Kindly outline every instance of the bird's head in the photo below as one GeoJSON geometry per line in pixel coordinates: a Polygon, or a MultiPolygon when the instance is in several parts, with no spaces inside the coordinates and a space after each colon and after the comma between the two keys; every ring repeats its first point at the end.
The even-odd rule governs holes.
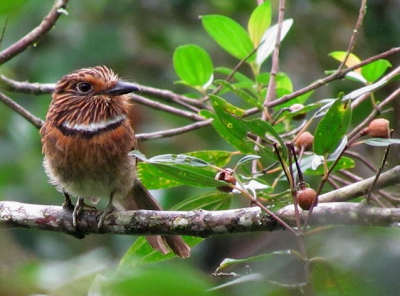
{"type": "Polygon", "coordinates": [[[129,102],[125,94],[140,90],[135,84],[121,80],[118,77],[112,70],[104,66],[98,66],[96,67],[80,69],[64,76],[57,84],[53,95],[53,99],[49,111],[47,120],[54,120],[56,125],[66,124],[88,124],[107,121],[120,116],[126,116],[129,111],[129,102]]]}

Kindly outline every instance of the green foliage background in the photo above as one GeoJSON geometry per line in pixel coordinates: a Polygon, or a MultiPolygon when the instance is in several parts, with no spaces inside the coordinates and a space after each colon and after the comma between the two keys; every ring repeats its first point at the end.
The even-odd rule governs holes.
{"type": "MultiPolygon", "coordinates": [[[[138,1],[72,0],[68,7],[69,16],[62,16],[54,29],[39,43],[0,68],[0,73],[17,80],[46,83],[54,83],[63,75],[78,68],[103,64],[109,66],[123,77],[145,85],[173,90],[181,94],[190,91],[187,87],[173,83],[179,79],[173,69],[173,53],[177,47],[186,44],[199,44],[211,55],[215,67],[226,66],[233,68],[237,61],[224,52],[204,31],[198,15],[217,14],[229,16],[245,26],[248,18],[255,6],[255,1],[232,0],[186,1],[138,1]]],[[[120,283],[109,288],[119,295],[129,295],[132,282],[137,288],[136,295],[173,295],[179,285],[187,295],[202,295],[204,291],[225,281],[207,277],[225,257],[245,258],[256,254],[291,248],[294,242],[287,233],[227,236],[208,239],[195,248],[191,259],[184,261],[178,259],[158,265],[132,266],[127,270],[121,269],[115,274],[116,265],[131,244],[133,238],[116,236],[90,236],[80,240],[60,234],[19,230],[0,230],[0,295],[25,295],[31,293],[46,293],[54,295],[85,295],[87,291],[96,292],[96,283],[120,283]],[[107,277],[95,276],[100,272],[107,277]]],[[[324,76],[324,70],[336,68],[338,64],[327,55],[334,50],[346,50],[357,17],[359,1],[321,1],[287,1],[286,17],[294,18],[294,24],[281,49],[281,70],[289,74],[296,90],[324,76]]],[[[314,256],[321,255],[339,264],[340,268],[333,271],[341,278],[352,278],[357,284],[345,282],[346,286],[355,287],[352,295],[373,295],[378,290],[384,295],[395,295],[399,285],[396,275],[400,265],[400,234],[395,230],[338,228],[313,237],[309,244],[314,256]]],[[[41,165],[42,155],[38,131],[18,115],[0,104],[0,199],[39,204],[60,204],[63,198],[48,182],[41,165]]],[[[400,44],[400,4],[396,1],[370,1],[366,18],[354,52],[362,59],[400,44]]],[[[28,32],[41,21],[52,5],[52,1],[2,0],[0,4],[0,26],[7,22],[4,38],[0,46],[4,49],[28,32]]],[[[171,138],[141,143],[141,151],[150,156],[167,153],[180,153],[197,150],[229,148],[209,126],[193,133],[171,138]]],[[[136,109],[136,132],[148,132],[180,126],[185,121],[138,105],[136,109]]],[[[294,258],[274,259],[249,267],[264,274],[270,282],[276,281],[292,283],[300,280],[295,272],[287,273],[289,265],[294,270],[300,268],[294,258]]],[[[236,285],[214,292],[223,295],[239,295],[251,293],[255,295],[290,295],[268,282],[250,279],[247,285],[236,285]]],[[[7,93],[36,115],[44,119],[50,99],[49,95],[35,96],[7,93]]],[[[156,193],[167,208],[202,190],[196,188],[175,188],[156,193]]],[[[335,97],[339,91],[348,92],[360,86],[353,82],[339,81],[318,90],[313,96],[315,100],[335,97]]],[[[277,22],[277,2],[273,1],[273,24],[277,22]]],[[[367,114],[366,110],[353,115],[358,122],[367,114]]],[[[247,200],[234,200],[235,206],[247,206],[247,200]]],[[[390,59],[392,64],[398,65],[400,60],[398,56],[390,59]]],[[[398,113],[396,104],[395,111],[387,115],[395,119],[398,113]]],[[[398,123],[392,119],[394,129],[398,123]]]]}

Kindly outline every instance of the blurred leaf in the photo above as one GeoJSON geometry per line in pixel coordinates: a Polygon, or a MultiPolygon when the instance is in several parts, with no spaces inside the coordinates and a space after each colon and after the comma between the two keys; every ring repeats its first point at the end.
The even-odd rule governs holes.
{"type": "Polygon", "coordinates": [[[350,295],[354,296],[375,295],[377,291],[367,284],[368,280],[359,276],[347,268],[345,269],[337,264],[331,263],[327,261],[319,261],[311,268],[311,283],[317,295],[350,295]]]}
{"type": "Polygon", "coordinates": [[[196,45],[185,45],[177,48],[174,53],[173,58],[173,62],[175,70],[178,76],[185,82],[189,85],[193,87],[197,87],[205,89],[211,84],[213,77],[213,64],[210,57],[206,51],[202,48],[196,45]]]}
{"type": "Polygon", "coordinates": [[[237,259],[225,258],[216,269],[215,273],[217,273],[221,270],[225,268],[229,267],[233,265],[252,262],[262,262],[267,261],[272,258],[270,257],[279,256],[295,256],[301,258],[301,256],[297,251],[287,250],[279,250],[281,251],[277,251],[266,254],[259,255],[242,259],[237,259]]]}
{"type": "MultiPolygon", "coordinates": [[[[347,169],[351,169],[355,167],[355,162],[353,159],[346,157],[341,157],[340,159],[334,168],[333,171],[343,170],[347,169]]],[[[304,172],[303,170],[303,174],[310,175],[323,175],[324,173],[324,169],[321,165],[316,169],[315,170],[311,169],[311,163],[310,165],[304,172]]],[[[332,167],[330,166],[335,162],[333,161],[328,161],[328,167],[332,167]]]]}
{"type": "Polygon", "coordinates": [[[313,110],[314,110],[320,107],[322,105],[318,102],[304,106],[302,109],[300,109],[294,112],[290,112],[288,111],[283,113],[282,116],[283,117],[287,119],[292,119],[292,118],[300,115],[306,113],[306,114],[313,110]]]}
{"type": "MultiPolygon", "coordinates": [[[[234,277],[234,279],[227,282],[218,286],[212,288],[207,291],[213,291],[232,286],[234,285],[255,282],[265,282],[265,277],[263,274],[259,273],[252,273],[242,276],[238,277],[234,277]]],[[[237,274],[231,273],[233,277],[237,274]]]]}
{"type": "Polygon", "coordinates": [[[367,84],[368,82],[360,73],[353,71],[351,71],[345,75],[345,78],[351,81],[362,82],[360,83],[367,84]]]}
{"type": "MultiPolygon", "coordinates": [[[[238,84],[242,86],[242,85],[246,88],[252,88],[254,84],[254,81],[250,78],[242,73],[241,73],[237,71],[233,74],[233,79],[234,79],[239,83],[234,83],[238,88],[238,84]]],[[[226,67],[218,67],[214,69],[215,72],[223,74],[227,76],[229,76],[234,70],[230,68],[226,67]]]]}
{"type": "MultiPolygon", "coordinates": [[[[278,31],[278,24],[276,24],[268,29],[264,34],[261,40],[262,44],[260,46],[257,51],[256,58],[256,62],[259,66],[270,56],[273,51],[275,47],[278,31]]],[[[283,21],[280,39],[282,41],[290,29],[293,23],[293,19],[288,19],[283,21]]]]}
{"type": "Polygon", "coordinates": [[[314,140],[313,147],[314,152],[319,155],[326,155],[334,152],[341,142],[346,133],[348,127],[350,123],[352,114],[350,100],[344,101],[341,94],[338,99],[334,102],[317,126],[314,136],[314,140]]]}
{"type": "MultiPolygon", "coordinates": [[[[347,67],[351,67],[355,65],[360,63],[361,61],[355,54],[351,53],[350,53],[346,61],[345,66],[347,67]]],[[[348,52],[342,51],[336,51],[331,53],[328,55],[342,63],[345,58],[347,53],[348,52]]],[[[356,72],[361,73],[361,68],[353,70],[356,72]]]]}
{"type": "MultiPolygon", "coordinates": [[[[253,49],[253,45],[247,33],[243,27],[235,21],[228,17],[219,15],[206,15],[201,17],[202,23],[204,28],[207,32],[214,40],[218,44],[225,50],[230,54],[240,60],[242,60],[248,56],[253,49]]],[[[251,59],[247,60],[251,62],[251,59]]]]}
{"type": "Polygon", "coordinates": [[[97,293],[92,295],[119,295],[123,296],[134,295],[142,296],[159,295],[166,296],[185,295],[198,296],[207,294],[211,296],[216,295],[220,295],[217,291],[213,292],[205,292],[211,287],[206,278],[187,265],[181,265],[177,266],[171,265],[156,265],[127,266],[122,266],[111,276],[101,281],[100,286],[97,293]]]}
{"type": "Polygon", "coordinates": [[[388,61],[384,59],[380,59],[373,62],[362,67],[362,75],[367,81],[371,83],[375,81],[381,77],[392,64],[388,61]]]}
{"type": "MultiPolygon", "coordinates": [[[[144,236],[140,236],[131,246],[123,256],[120,262],[120,266],[132,266],[160,262],[172,259],[177,257],[172,251],[165,255],[161,254],[160,252],[153,249],[149,244],[144,236]]],[[[204,239],[202,238],[196,237],[182,236],[186,244],[192,247],[200,243],[204,239]]]]}
{"type": "MultiPolygon", "coordinates": [[[[280,109],[289,107],[296,103],[305,105],[304,104],[308,99],[314,92],[315,91],[310,91],[308,92],[303,94],[289,101],[278,105],[274,107],[274,110],[280,110],[280,109]]],[[[320,103],[319,101],[312,104],[306,106],[304,107],[311,106],[315,106],[317,107],[321,105],[321,101],[320,103]]]]}
{"type": "Polygon", "coordinates": [[[392,144],[400,144],[400,139],[382,138],[372,138],[362,141],[368,145],[381,147],[384,146],[388,146],[392,144]]]}
{"type": "MultiPolygon", "coordinates": [[[[282,96],[293,92],[293,87],[292,82],[288,75],[287,74],[283,72],[278,72],[275,78],[277,96],[278,98],[282,97],[282,96]]],[[[257,82],[265,85],[265,86],[269,85],[270,79],[270,73],[265,73],[265,72],[258,75],[257,74],[256,80],[257,82]]],[[[289,103],[293,104],[292,99],[289,103]]]]}
{"type": "Polygon", "coordinates": [[[261,39],[266,29],[270,26],[272,13],[271,10],[271,4],[269,0],[268,0],[263,3],[255,8],[250,17],[248,24],[248,29],[249,35],[255,49],[259,46],[261,39]]]}

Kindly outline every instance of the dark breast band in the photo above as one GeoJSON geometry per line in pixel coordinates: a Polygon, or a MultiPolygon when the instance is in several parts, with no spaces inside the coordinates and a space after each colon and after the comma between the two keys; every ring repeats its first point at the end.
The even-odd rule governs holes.
{"type": "Polygon", "coordinates": [[[86,130],[69,128],[69,127],[62,125],[57,126],[57,127],[61,132],[63,135],[68,137],[71,136],[77,136],[84,139],[90,139],[105,132],[111,131],[116,129],[121,126],[125,119],[125,118],[122,119],[114,123],[112,123],[102,128],[101,128],[94,130],[86,130]]]}

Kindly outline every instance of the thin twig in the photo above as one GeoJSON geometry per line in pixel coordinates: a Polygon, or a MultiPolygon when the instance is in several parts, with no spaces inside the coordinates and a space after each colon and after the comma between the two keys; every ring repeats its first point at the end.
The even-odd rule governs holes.
{"type": "Polygon", "coordinates": [[[139,95],[133,94],[130,95],[130,96],[133,102],[136,102],[154,109],[159,110],[185,118],[195,121],[203,121],[206,119],[205,118],[195,113],[186,111],[164,104],[160,102],[151,100],[139,95]]]}
{"type": "Polygon", "coordinates": [[[7,96],[0,91],[0,101],[2,102],[15,112],[19,114],[31,123],[37,128],[40,129],[44,122],[43,120],[35,116],[27,110],[7,96]]]}
{"type": "Polygon", "coordinates": [[[367,117],[359,124],[348,134],[348,138],[351,139],[354,137],[364,129],[376,116],[380,114],[383,107],[395,99],[397,99],[400,95],[400,88],[398,88],[385,99],[376,106],[375,107],[367,117]]]}
{"type": "Polygon", "coordinates": [[[346,54],[343,60],[339,66],[337,70],[337,71],[341,71],[345,66],[348,59],[354,48],[355,42],[356,42],[356,38],[362,25],[364,17],[366,13],[366,8],[367,0],[362,0],[357,21],[351,37],[350,40],[346,54]]]}
{"type": "MultiPolygon", "coordinates": [[[[390,149],[390,145],[388,145],[385,150],[384,156],[380,167],[371,186],[367,192],[366,196],[366,200],[368,204],[369,203],[371,198],[372,193],[379,178],[382,173],[384,168],[387,161],[388,156],[390,149]]],[[[392,137],[393,132],[392,130],[390,138],[392,137]]]]}
{"type": "MultiPolygon", "coordinates": [[[[282,97],[273,101],[269,103],[267,107],[273,107],[282,104],[291,100],[310,91],[314,90],[335,80],[341,79],[348,73],[356,69],[380,59],[383,59],[396,54],[400,53],[400,47],[396,47],[391,49],[387,51],[371,57],[362,61],[359,63],[351,67],[337,71],[326,77],[318,80],[313,83],[290,94],[282,96],[282,97]]],[[[250,114],[253,114],[259,112],[259,108],[253,108],[246,111],[250,114]]]]}
{"type": "MultiPolygon", "coordinates": [[[[279,3],[278,26],[277,30],[277,34],[275,42],[275,47],[273,52],[271,69],[269,82],[264,104],[267,109],[270,103],[276,98],[276,84],[275,79],[277,74],[279,70],[279,56],[281,40],[282,25],[284,20],[285,4],[285,0],[280,0],[279,3]]],[[[268,108],[265,113],[264,111],[261,119],[265,120],[268,116],[268,108]]]]}
{"type": "Polygon", "coordinates": [[[204,109],[204,104],[200,101],[202,100],[194,99],[181,95],[177,94],[169,90],[155,88],[138,84],[138,86],[140,89],[140,93],[154,98],[161,99],[167,102],[172,102],[180,105],[192,111],[197,112],[201,109],[204,109]]]}
{"type": "Polygon", "coordinates": [[[56,84],[52,83],[43,84],[41,83],[34,83],[17,81],[9,78],[3,75],[0,75],[0,79],[7,85],[9,90],[16,92],[31,94],[37,95],[48,94],[52,93],[54,91],[56,84]]]}
{"type": "Polygon", "coordinates": [[[156,139],[170,137],[175,136],[199,129],[206,126],[210,125],[212,121],[212,119],[208,119],[208,120],[201,121],[181,127],[173,129],[171,129],[149,133],[143,133],[137,134],[137,139],[141,141],[156,139]]]}
{"type": "Polygon", "coordinates": [[[48,14],[39,25],[26,35],[16,42],[7,48],[0,52],[0,65],[5,63],[17,55],[25,50],[33,44],[38,42],[44,35],[50,31],[55,24],[59,17],[61,15],[65,13],[65,9],[69,0],[57,0],[48,14]]]}

